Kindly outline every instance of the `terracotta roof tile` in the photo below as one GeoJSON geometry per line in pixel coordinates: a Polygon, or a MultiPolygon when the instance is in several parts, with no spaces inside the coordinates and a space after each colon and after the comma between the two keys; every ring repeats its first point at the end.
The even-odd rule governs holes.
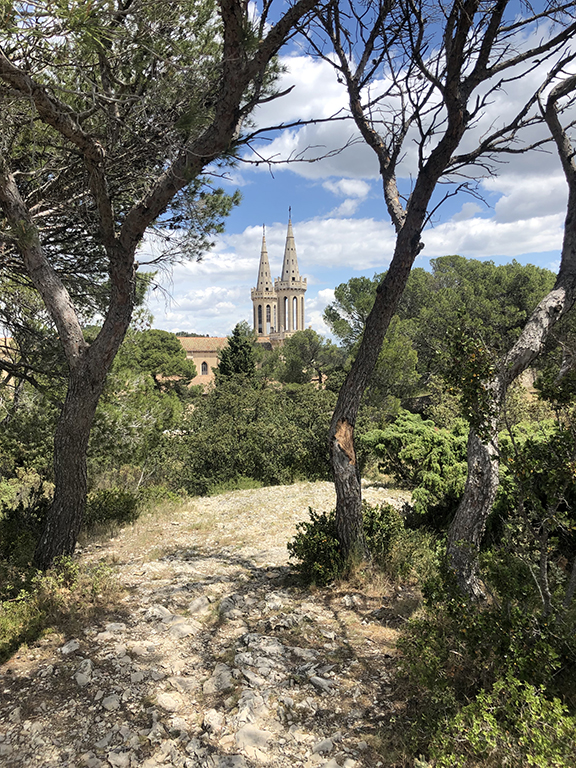
{"type": "Polygon", "coordinates": [[[209,352],[214,352],[226,346],[228,342],[227,337],[178,337],[178,338],[184,349],[188,352],[196,353],[209,352]]]}

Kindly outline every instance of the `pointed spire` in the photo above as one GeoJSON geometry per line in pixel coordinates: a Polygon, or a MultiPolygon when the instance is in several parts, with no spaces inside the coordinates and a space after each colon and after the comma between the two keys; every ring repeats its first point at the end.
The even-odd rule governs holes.
{"type": "Polygon", "coordinates": [[[289,218],[287,234],[281,280],[284,282],[290,282],[299,281],[300,279],[297,257],[293,232],[291,218],[291,207],[289,207],[289,218]]]}
{"type": "Polygon", "coordinates": [[[273,283],[270,274],[270,269],[266,242],[265,229],[265,225],[263,225],[263,232],[261,252],[257,285],[256,290],[261,291],[273,291],[273,283]]]}

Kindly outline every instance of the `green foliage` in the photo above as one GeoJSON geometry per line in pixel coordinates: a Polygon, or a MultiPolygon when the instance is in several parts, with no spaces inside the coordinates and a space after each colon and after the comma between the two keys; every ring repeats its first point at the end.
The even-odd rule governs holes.
{"type": "Polygon", "coordinates": [[[341,284],[334,290],[335,301],[326,307],[323,318],[332,331],[342,342],[346,349],[351,350],[359,340],[363,332],[366,320],[373,306],[376,294],[376,289],[384,275],[380,274],[371,279],[362,276],[352,278],[346,283],[341,284]]]}
{"type": "Polygon", "coordinates": [[[76,634],[87,621],[92,620],[118,596],[119,588],[109,567],[102,563],[92,566],[81,566],[74,558],[59,558],[51,570],[44,574],[28,574],[25,583],[20,577],[20,586],[15,597],[9,597],[15,584],[2,582],[0,592],[0,663],[9,657],[22,643],[33,641],[47,631],[56,630],[69,634],[76,634]]]}
{"type": "MultiPolygon", "coordinates": [[[[417,533],[406,531],[399,512],[391,505],[372,506],[363,501],[363,524],[365,540],[374,565],[394,578],[408,576],[413,566],[420,561],[419,549],[422,542],[417,533]]],[[[333,581],[344,573],[346,563],[342,557],[336,531],[335,510],[328,512],[317,512],[309,508],[310,520],[298,523],[296,536],[287,546],[291,559],[295,559],[297,570],[306,582],[323,586],[333,581]]]]}
{"type": "Polygon", "coordinates": [[[545,697],[543,689],[522,682],[509,674],[497,681],[489,692],[481,691],[471,703],[464,707],[447,724],[432,742],[430,751],[436,768],[474,768],[479,765],[496,768],[504,765],[513,768],[532,766],[536,768],[572,768],[576,752],[576,719],[569,716],[566,709],[557,698],[550,700],[545,697]]]}
{"type": "Polygon", "coordinates": [[[7,584],[9,580],[7,574],[13,570],[25,570],[30,567],[37,541],[42,529],[50,503],[50,494],[41,481],[35,486],[29,487],[27,493],[22,493],[27,486],[23,485],[20,489],[22,496],[11,503],[0,504],[0,580],[7,584]]]}
{"type": "Polygon", "coordinates": [[[246,322],[237,324],[228,338],[228,345],[219,352],[219,363],[216,375],[217,383],[235,376],[254,377],[256,372],[256,365],[253,347],[253,333],[246,322]]]}
{"type": "Polygon", "coordinates": [[[296,525],[297,533],[293,540],[287,543],[287,547],[291,558],[297,560],[297,570],[306,582],[323,586],[333,581],[342,574],[345,564],[340,551],[340,547],[337,537],[335,518],[335,510],[328,512],[317,512],[309,508],[310,521],[302,521],[296,525]]]}
{"type": "Polygon", "coordinates": [[[437,427],[432,421],[424,420],[418,415],[402,411],[394,422],[379,430],[372,430],[358,438],[359,442],[378,459],[381,471],[392,475],[401,486],[412,490],[412,502],[414,513],[428,516],[428,521],[433,524],[444,524],[457,504],[463,490],[467,471],[466,457],[467,425],[461,420],[456,420],[450,430],[437,427]]]}
{"type": "Polygon", "coordinates": [[[113,372],[117,375],[128,374],[131,378],[142,372],[150,374],[157,389],[163,391],[177,388],[178,393],[183,393],[190,382],[197,374],[193,361],[187,359],[185,350],[175,335],[166,331],[155,329],[150,329],[143,331],[130,331],[121,346],[114,363],[113,372]]]}
{"type": "Polygon", "coordinates": [[[100,527],[108,527],[112,525],[123,525],[135,522],[140,513],[139,500],[137,495],[129,491],[118,488],[94,491],[88,494],[83,527],[89,532],[100,527]]]}
{"type": "Polygon", "coordinates": [[[573,692],[576,651],[573,616],[566,615],[553,619],[535,611],[528,573],[518,571],[518,559],[506,563],[497,551],[482,563],[490,601],[482,607],[464,598],[450,573],[445,568],[424,585],[425,611],[409,622],[398,644],[401,655],[401,673],[405,674],[406,694],[410,703],[404,724],[409,734],[410,750],[427,752],[431,742],[431,754],[442,761],[438,765],[460,765],[467,768],[477,765],[498,766],[504,753],[507,730],[510,739],[518,741],[510,765],[545,764],[529,761],[543,758],[547,750],[556,757],[557,735],[542,728],[539,718],[545,714],[565,714],[559,702],[552,701],[556,695],[574,711],[576,702],[573,692]],[[534,728],[534,741],[524,738],[534,728]],[[491,711],[495,719],[488,719],[491,711]]]}
{"type": "Polygon", "coordinates": [[[257,380],[240,375],[224,379],[187,413],[178,432],[164,435],[161,450],[161,459],[155,458],[167,474],[172,487],[185,489],[188,493],[204,495],[223,483],[235,482],[240,478],[249,478],[267,485],[292,482],[297,479],[326,479],[329,475],[327,434],[335,397],[333,393],[317,389],[310,385],[288,385],[284,387],[259,385],[257,380]]]}
{"type": "Polygon", "coordinates": [[[308,383],[315,377],[321,386],[329,375],[343,366],[343,353],[332,343],[324,339],[312,329],[308,328],[302,331],[297,331],[284,342],[281,352],[284,362],[279,371],[278,376],[279,380],[288,383],[308,383]]]}
{"type": "Polygon", "coordinates": [[[491,434],[490,423],[496,415],[496,404],[491,386],[496,370],[494,356],[477,334],[458,325],[450,329],[448,336],[449,357],[446,365],[445,376],[450,385],[449,392],[454,395],[459,395],[463,415],[481,438],[488,440],[491,434]]]}
{"type": "Polygon", "coordinates": [[[492,562],[499,557],[507,563],[516,561],[518,569],[526,570],[524,591],[534,583],[539,585],[534,599],[546,613],[562,612],[562,605],[565,601],[569,575],[576,553],[576,517],[574,512],[576,501],[576,429],[570,414],[565,412],[563,421],[546,420],[536,424],[522,423],[500,437],[501,484],[488,530],[488,539],[494,549],[492,562]]]}
{"type": "Polygon", "coordinates": [[[208,488],[208,495],[212,496],[234,491],[239,490],[247,490],[260,488],[263,485],[261,481],[255,480],[249,477],[244,477],[240,476],[230,480],[215,483],[208,488]]]}

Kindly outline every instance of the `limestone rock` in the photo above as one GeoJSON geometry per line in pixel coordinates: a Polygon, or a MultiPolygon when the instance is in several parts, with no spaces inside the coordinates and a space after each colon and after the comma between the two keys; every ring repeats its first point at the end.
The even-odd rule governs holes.
{"type": "Polygon", "coordinates": [[[213,674],[203,685],[203,692],[207,695],[228,691],[233,689],[234,687],[232,672],[229,666],[223,663],[218,663],[215,667],[213,674]]]}
{"type": "Polygon", "coordinates": [[[120,708],[120,699],[117,694],[113,694],[109,696],[102,699],[102,705],[105,709],[109,711],[114,711],[120,708]]]}

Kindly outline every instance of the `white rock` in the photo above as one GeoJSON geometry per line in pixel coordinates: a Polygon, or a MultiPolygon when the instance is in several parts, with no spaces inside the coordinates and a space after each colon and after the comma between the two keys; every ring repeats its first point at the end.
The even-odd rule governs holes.
{"type": "Polygon", "coordinates": [[[220,733],[224,724],[224,714],[214,709],[210,709],[205,712],[203,720],[203,726],[206,731],[216,734],[220,733]]]}
{"type": "Polygon", "coordinates": [[[204,614],[210,611],[210,602],[206,596],[200,596],[191,601],[188,611],[192,614],[204,614]]]}
{"type": "Polygon", "coordinates": [[[180,707],[181,703],[180,699],[175,696],[171,695],[167,693],[162,693],[157,696],[157,701],[158,705],[164,709],[169,712],[173,712],[177,711],[180,707]]]}
{"type": "Polygon", "coordinates": [[[155,649],[154,643],[150,642],[139,642],[131,645],[130,647],[130,651],[133,655],[138,656],[147,655],[145,654],[153,653],[155,649]]]}
{"type": "Polygon", "coordinates": [[[102,701],[102,705],[106,710],[110,711],[114,711],[120,708],[120,700],[119,695],[113,694],[104,698],[102,701]]]}
{"type": "Polygon", "coordinates": [[[333,749],[334,745],[332,739],[325,739],[313,745],[312,751],[314,754],[318,754],[329,753],[333,749]]]}
{"type": "Polygon", "coordinates": [[[105,625],[105,629],[107,632],[114,633],[121,632],[126,630],[126,624],[122,622],[113,622],[105,625]]]}
{"type": "Polygon", "coordinates": [[[333,681],[327,680],[314,675],[309,678],[311,683],[318,689],[325,692],[330,692],[336,685],[333,681]]]}
{"type": "Polygon", "coordinates": [[[144,615],[144,617],[147,621],[162,620],[172,615],[170,611],[166,608],[160,604],[156,604],[149,607],[144,615]]]}
{"type": "Polygon", "coordinates": [[[226,664],[218,663],[215,667],[213,674],[203,685],[203,692],[207,695],[232,690],[234,687],[233,679],[231,669],[226,664]]]}
{"type": "Polygon", "coordinates": [[[76,683],[81,687],[85,686],[90,682],[92,678],[92,674],[94,666],[92,661],[89,659],[84,659],[79,666],[75,675],[76,683]]]}
{"type": "Polygon", "coordinates": [[[237,744],[240,749],[245,749],[248,747],[253,747],[261,750],[265,750],[269,742],[274,736],[271,732],[258,729],[251,725],[248,724],[241,727],[236,734],[235,739],[237,744]]]}
{"type": "Polygon", "coordinates": [[[80,648],[80,644],[77,639],[72,639],[59,649],[63,655],[67,655],[74,652],[80,648]]]}
{"type": "Polygon", "coordinates": [[[130,764],[130,752],[112,752],[107,755],[107,759],[110,764],[115,768],[129,768],[130,764]]]}
{"type": "Polygon", "coordinates": [[[193,624],[189,622],[179,622],[171,624],[168,634],[176,639],[181,639],[198,633],[200,626],[195,623],[193,624]]]}

